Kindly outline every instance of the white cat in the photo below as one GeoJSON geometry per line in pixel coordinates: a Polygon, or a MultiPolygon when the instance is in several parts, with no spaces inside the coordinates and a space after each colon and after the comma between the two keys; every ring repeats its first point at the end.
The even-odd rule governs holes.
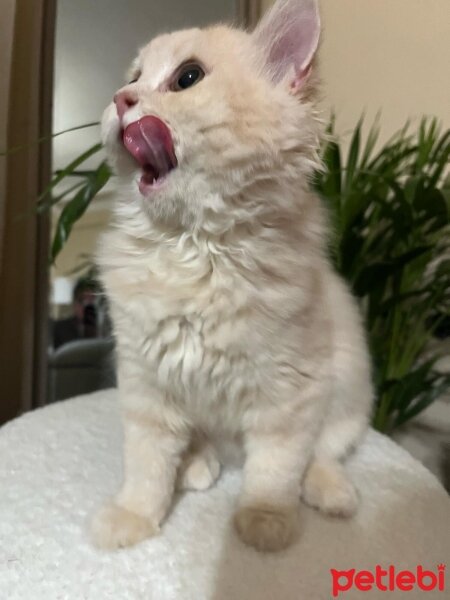
{"type": "Polygon", "coordinates": [[[357,507],[357,495],[340,462],[358,441],[368,425],[372,394],[368,354],[356,305],[341,279],[333,271],[326,253],[326,229],[319,199],[309,190],[308,178],[318,166],[319,129],[314,104],[317,81],[314,59],[319,40],[320,24],[316,0],[280,0],[252,34],[224,26],[188,30],[158,37],[145,47],[134,62],[129,82],[116,95],[103,117],[103,135],[110,162],[124,185],[117,203],[113,228],[102,239],[98,259],[110,303],[117,341],[118,383],[124,423],[124,483],[118,494],[93,520],[93,536],[97,546],[111,548],[130,545],[156,533],[169,510],[177,478],[181,486],[204,490],[217,478],[220,468],[212,446],[217,437],[229,436],[242,443],[246,455],[243,484],[234,523],[242,540],[260,550],[274,551],[288,546],[295,537],[300,495],[309,504],[331,514],[349,516],[357,507]]]}

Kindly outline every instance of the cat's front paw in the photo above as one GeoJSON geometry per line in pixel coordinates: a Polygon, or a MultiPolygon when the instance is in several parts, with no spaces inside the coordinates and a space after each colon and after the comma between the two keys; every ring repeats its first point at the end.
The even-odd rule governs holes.
{"type": "Polygon", "coordinates": [[[93,543],[97,548],[111,550],[134,545],[154,535],[158,532],[158,527],[145,517],[132,512],[114,503],[109,503],[100,509],[93,519],[91,526],[91,535],[93,543]]]}
{"type": "Polygon", "coordinates": [[[284,507],[265,505],[267,506],[244,506],[238,509],[235,515],[234,520],[235,527],[242,541],[260,551],[267,552],[273,552],[281,550],[292,544],[296,535],[298,519],[298,507],[284,507]]]}

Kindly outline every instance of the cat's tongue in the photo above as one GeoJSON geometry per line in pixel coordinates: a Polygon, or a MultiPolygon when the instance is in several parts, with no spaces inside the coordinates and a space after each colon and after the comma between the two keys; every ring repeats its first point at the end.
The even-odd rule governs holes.
{"type": "Polygon", "coordinates": [[[145,194],[173,169],[177,166],[177,162],[171,132],[162,120],[154,116],[145,116],[127,126],[123,134],[123,142],[125,147],[143,169],[143,174],[140,181],[139,188],[141,193],[145,194]]]}

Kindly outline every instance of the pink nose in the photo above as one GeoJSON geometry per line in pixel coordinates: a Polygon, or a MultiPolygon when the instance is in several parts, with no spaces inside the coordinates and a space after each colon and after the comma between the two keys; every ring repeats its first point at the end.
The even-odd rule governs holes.
{"type": "Polygon", "coordinates": [[[135,105],[137,104],[137,97],[131,92],[127,90],[123,90],[115,94],[114,99],[116,106],[118,116],[121,121],[126,112],[135,105]]]}

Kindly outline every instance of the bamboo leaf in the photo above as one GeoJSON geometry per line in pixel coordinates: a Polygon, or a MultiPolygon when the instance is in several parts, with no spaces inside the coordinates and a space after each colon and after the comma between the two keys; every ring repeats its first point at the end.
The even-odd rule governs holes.
{"type": "Polygon", "coordinates": [[[110,172],[106,163],[102,163],[83,187],[63,209],[58,221],[51,249],[51,262],[53,263],[67,240],[76,221],[79,220],[86,210],[95,196],[104,186],[110,178],[110,172]]]}
{"type": "Polygon", "coordinates": [[[360,170],[364,170],[368,164],[371,157],[374,149],[379,138],[380,128],[379,121],[380,123],[380,113],[378,113],[373,124],[370,129],[365,145],[360,164],[360,170]]]}
{"type": "MultiPolygon", "coordinates": [[[[43,136],[37,139],[32,145],[37,145],[44,142],[48,141],[52,139],[68,133],[100,125],[100,122],[96,121],[82,125],[72,127],[49,135],[43,136]]],[[[10,150],[0,151],[0,156],[5,156],[12,155],[25,149],[30,145],[24,144],[8,149],[10,150]]]]}
{"type": "Polygon", "coordinates": [[[369,293],[374,289],[385,285],[387,279],[392,277],[402,269],[403,267],[430,250],[431,246],[419,246],[393,259],[381,261],[371,264],[362,268],[355,281],[353,287],[354,293],[358,296],[363,296],[369,293]]]}
{"type": "Polygon", "coordinates": [[[355,174],[358,161],[361,135],[362,117],[358,123],[353,134],[351,142],[346,165],[345,186],[345,193],[348,194],[352,187],[353,179],[355,174]]]}
{"type": "Polygon", "coordinates": [[[50,208],[57,204],[69,195],[79,188],[86,184],[84,181],[79,181],[68,188],[61,193],[57,196],[53,197],[48,201],[44,203],[39,204],[37,210],[38,213],[42,213],[46,211],[50,208]]]}
{"type": "Polygon", "coordinates": [[[341,192],[341,158],[339,145],[334,141],[330,141],[326,147],[323,158],[326,169],[326,174],[324,180],[324,193],[330,196],[338,196],[341,192]]]}
{"type": "Polygon", "coordinates": [[[441,138],[436,145],[433,155],[430,159],[430,177],[427,182],[428,188],[434,188],[437,184],[448,168],[450,160],[450,128],[441,138]]]}
{"type": "MultiPolygon", "coordinates": [[[[57,185],[66,177],[68,176],[76,170],[78,166],[85,162],[89,158],[100,151],[102,148],[102,143],[97,143],[79,156],[70,163],[55,176],[45,190],[41,194],[38,199],[39,206],[46,206],[43,202],[46,198],[51,190],[57,185]]],[[[50,203],[51,206],[51,200],[50,203]]]]}
{"type": "Polygon", "coordinates": [[[439,384],[434,381],[432,386],[431,384],[425,392],[415,398],[415,401],[410,404],[407,409],[398,414],[394,422],[394,426],[397,427],[402,425],[408,421],[414,418],[431,405],[435,400],[443,395],[450,386],[450,374],[440,377],[439,384]]]}

